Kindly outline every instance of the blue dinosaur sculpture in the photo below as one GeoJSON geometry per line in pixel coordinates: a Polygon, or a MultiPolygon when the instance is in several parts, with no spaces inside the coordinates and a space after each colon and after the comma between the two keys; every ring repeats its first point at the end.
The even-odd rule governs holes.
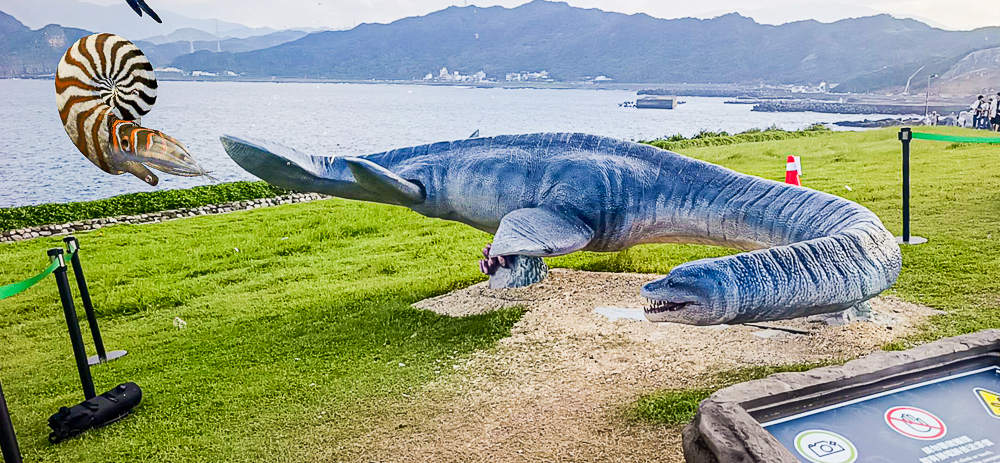
{"type": "Polygon", "coordinates": [[[640,291],[652,304],[644,311],[649,320],[703,325],[777,320],[842,311],[863,303],[893,285],[900,271],[903,258],[894,238],[875,214],[858,204],[830,194],[751,176],[654,147],[593,135],[548,133],[460,140],[400,149],[358,157],[320,157],[307,155],[279,145],[224,136],[221,140],[228,154],[247,171],[276,186],[358,200],[403,205],[425,216],[457,221],[495,235],[483,270],[494,268],[501,257],[530,283],[538,280],[539,266],[518,261],[585,251],[612,252],[645,243],[703,243],[738,248],[750,252],[690,262],[675,267],[666,277],[647,284],[640,291]]]}

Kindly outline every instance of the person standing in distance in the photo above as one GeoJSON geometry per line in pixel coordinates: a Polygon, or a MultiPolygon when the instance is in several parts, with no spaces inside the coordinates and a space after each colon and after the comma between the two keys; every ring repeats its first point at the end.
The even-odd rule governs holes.
{"type": "Polygon", "coordinates": [[[970,110],[973,116],[973,120],[972,127],[976,129],[980,128],[983,114],[982,107],[985,103],[985,96],[979,95],[977,100],[970,106],[970,110]]]}
{"type": "Polygon", "coordinates": [[[988,108],[987,118],[989,130],[997,130],[997,123],[998,105],[1000,105],[1000,100],[995,96],[991,96],[990,101],[988,108]]]}
{"type": "Polygon", "coordinates": [[[998,92],[996,96],[993,98],[993,102],[990,107],[990,115],[991,129],[994,131],[1000,131],[1000,111],[1000,92],[998,92]]]}

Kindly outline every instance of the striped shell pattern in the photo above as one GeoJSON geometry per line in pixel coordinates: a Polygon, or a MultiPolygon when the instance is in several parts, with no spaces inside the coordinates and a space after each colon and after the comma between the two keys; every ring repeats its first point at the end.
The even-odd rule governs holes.
{"type": "Polygon", "coordinates": [[[59,114],[67,134],[80,151],[95,164],[106,172],[117,175],[125,172],[124,160],[113,154],[111,127],[117,120],[134,121],[137,125],[141,117],[149,112],[156,100],[157,84],[152,66],[140,49],[128,40],[116,35],[104,33],[91,35],[80,39],[67,50],[59,64],[56,74],[56,86],[59,114]]]}

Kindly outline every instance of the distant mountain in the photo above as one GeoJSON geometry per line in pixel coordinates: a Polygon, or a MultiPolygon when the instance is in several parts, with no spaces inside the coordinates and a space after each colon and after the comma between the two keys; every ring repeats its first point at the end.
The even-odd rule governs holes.
{"type": "MultiPolygon", "coordinates": [[[[51,25],[33,31],[12,16],[0,11],[0,77],[34,76],[54,73],[60,59],[68,47],[80,38],[91,33],[85,30],[51,25]]],[[[307,32],[297,31],[283,31],[261,36],[257,36],[240,39],[217,40],[213,35],[189,28],[173,34],[172,38],[196,37],[206,38],[210,40],[177,41],[158,45],[152,42],[140,41],[135,42],[155,67],[163,67],[168,65],[179,56],[198,50],[206,50],[232,52],[244,52],[266,48],[296,40],[306,36],[307,32]]]]}
{"type": "Polygon", "coordinates": [[[155,67],[164,67],[168,65],[178,57],[190,53],[201,51],[245,52],[267,48],[300,39],[309,34],[301,31],[283,31],[261,36],[251,37],[243,39],[207,40],[177,41],[158,45],[152,42],[142,41],[135,42],[155,67]]]}
{"type": "Polygon", "coordinates": [[[294,41],[309,35],[307,32],[296,30],[286,30],[262,36],[251,37],[243,39],[229,39],[221,41],[221,50],[225,52],[243,52],[263,49],[294,41]]]}
{"type": "Polygon", "coordinates": [[[994,95],[1000,88],[1000,48],[992,48],[971,53],[965,56],[946,72],[941,74],[940,81],[932,84],[932,88],[939,85],[940,93],[946,94],[967,95],[977,94],[994,95]]]}
{"type": "MultiPolygon", "coordinates": [[[[706,19],[734,12],[753,19],[760,24],[777,25],[812,19],[824,23],[830,23],[845,19],[858,18],[890,13],[888,12],[861,5],[830,2],[813,2],[806,4],[793,5],[789,4],[773,7],[752,9],[720,10],[697,16],[706,19]]],[[[953,28],[920,16],[904,14],[891,14],[897,18],[907,18],[916,20],[935,28],[949,30],[953,28]]]]}
{"type": "Polygon", "coordinates": [[[172,12],[159,5],[150,3],[163,21],[163,25],[145,18],[139,18],[124,1],[106,7],[76,0],[0,0],[0,10],[14,17],[30,28],[37,29],[49,24],[53,24],[99,32],[108,32],[117,34],[134,41],[157,36],[166,36],[179,29],[188,28],[197,29],[214,35],[218,28],[218,35],[224,38],[232,37],[243,38],[274,33],[273,29],[265,28],[255,29],[239,24],[213,20],[192,19],[172,12]]]}
{"type": "Polygon", "coordinates": [[[88,31],[51,25],[34,31],[6,13],[0,12],[0,77],[11,77],[25,75],[54,74],[60,58],[70,44],[89,33],[88,31]]]}
{"type": "Polygon", "coordinates": [[[790,83],[848,82],[850,88],[861,88],[877,81],[879,85],[902,85],[914,70],[930,62],[927,72],[944,72],[963,54],[1000,43],[1000,27],[963,32],[942,31],[913,20],[882,15],[827,23],[804,21],[778,26],[762,25],[735,13],[708,20],[691,19],[661,20],[642,14],[626,15],[538,0],[515,8],[452,7],[425,16],[402,19],[389,24],[365,24],[348,31],[318,33],[276,47],[244,53],[199,52],[179,57],[173,65],[187,70],[230,71],[260,76],[403,79],[417,78],[444,67],[469,73],[482,69],[490,76],[501,76],[507,72],[547,70],[557,80],[575,80],[602,74],[621,82],[790,83]]]}
{"type": "Polygon", "coordinates": [[[304,32],[311,33],[333,31],[339,31],[350,30],[350,27],[335,28],[327,27],[323,28],[307,27],[296,27],[295,30],[300,30],[304,32]]]}
{"type": "Polygon", "coordinates": [[[145,42],[149,42],[158,45],[175,42],[186,41],[219,41],[221,38],[207,32],[198,29],[190,28],[181,28],[167,35],[161,35],[140,39],[145,42]]]}

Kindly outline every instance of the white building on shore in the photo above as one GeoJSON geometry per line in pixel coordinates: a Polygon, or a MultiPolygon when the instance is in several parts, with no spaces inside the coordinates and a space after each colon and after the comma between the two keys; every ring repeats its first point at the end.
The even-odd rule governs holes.
{"type": "Polygon", "coordinates": [[[154,73],[161,74],[176,74],[185,75],[184,71],[178,68],[172,67],[168,67],[164,68],[158,68],[154,69],[154,73]]]}
{"type": "Polygon", "coordinates": [[[549,76],[547,71],[543,70],[539,72],[531,72],[523,71],[519,73],[507,73],[504,79],[508,82],[526,82],[549,81],[554,80],[549,76]]]}
{"type": "Polygon", "coordinates": [[[472,75],[464,75],[457,71],[449,72],[447,68],[444,67],[439,70],[437,77],[430,73],[425,76],[423,80],[428,81],[451,82],[482,82],[487,80],[487,74],[482,70],[479,71],[472,75]]]}

